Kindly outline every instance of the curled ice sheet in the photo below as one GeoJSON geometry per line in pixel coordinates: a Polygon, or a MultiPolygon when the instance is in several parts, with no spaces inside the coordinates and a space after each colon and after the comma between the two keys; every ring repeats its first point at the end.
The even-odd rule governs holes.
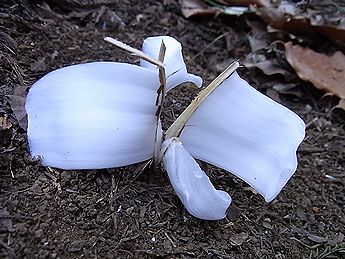
{"type": "Polygon", "coordinates": [[[301,118],[285,107],[275,102],[257,91],[235,73],[231,77],[224,81],[202,104],[189,119],[181,135],[181,139],[185,147],[192,156],[215,165],[233,173],[244,180],[264,196],[265,200],[269,202],[275,198],[296,170],[297,166],[296,151],[305,134],[305,125],[301,118]]]}
{"type": "Polygon", "coordinates": [[[163,161],[172,185],[176,193],[190,214],[198,218],[206,220],[218,220],[223,218],[226,216],[226,212],[231,202],[231,198],[227,192],[216,190],[205,173],[199,166],[190,154],[186,150],[178,138],[172,138],[165,141],[162,148],[164,151],[163,161]]]}
{"type": "Polygon", "coordinates": [[[158,74],[150,69],[128,64],[111,62],[97,62],[75,65],[56,70],[43,77],[32,86],[26,100],[26,109],[28,116],[28,136],[31,155],[41,157],[44,165],[67,169],[91,169],[117,167],[142,161],[151,158],[154,151],[156,126],[155,107],[156,93],[158,86],[158,74]]]}
{"type": "MultiPolygon", "coordinates": [[[[145,54],[149,55],[154,58],[158,59],[161,44],[162,40],[163,40],[166,47],[166,51],[164,61],[163,63],[166,65],[167,91],[171,90],[174,87],[186,82],[191,82],[200,87],[202,84],[202,79],[199,77],[192,74],[188,74],[183,58],[182,53],[182,48],[181,43],[174,38],[169,36],[158,36],[156,37],[149,37],[144,40],[142,50],[145,54]]],[[[140,60],[140,66],[150,68],[156,70],[157,68],[156,66],[142,59],[140,60]]]]}

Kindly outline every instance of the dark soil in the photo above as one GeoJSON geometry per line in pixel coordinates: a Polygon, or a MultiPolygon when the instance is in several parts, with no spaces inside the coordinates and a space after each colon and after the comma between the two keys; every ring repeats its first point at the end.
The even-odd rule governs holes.
{"type": "MultiPolygon", "coordinates": [[[[303,96],[280,95],[280,101],[297,113],[307,122],[307,136],[299,151],[299,168],[277,199],[268,204],[246,184],[235,177],[210,166],[208,172],[215,186],[228,192],[234,199],[226,219],[213,222],[198,220],[187,213],[167,180],[164,170],[157,171],[158,179],[148,179],[147,172],[141,172],[138,165],[117,169],[81,171],[67,171],[45,168],[30,159],[25,132],[18,124],[18,120],[23,124],[19,108],[28,89],[34,81],[53,69],[72,64],[99,60],[133,62],[137,59],[103,41],[104,36],[112,36],[139,49],[144,38],[155,35],[170,35],[175,37],[183,44],[185,57],[189,71],[202,76],[207,83],[218,74],[217,65],[224,61],[244,58],[249,51],[245,18],[204,18],[188,20],[183,17],[176,1],[133,1],[125,0],[106,6],[95,6],[81,9],[71,6],[48,5],[38,1],[1,1],[0,6],[0,119],[8,121],[0,130],[0,258],[128,258],[159,257],[172,258],[310,258],[323,258],[324,252],[334,250],[332,255],[340,258],[339,247],[344,246],[345,224],[345,134],[343,114],[330,111],[328,105],[319,102],[320,93],[316,93],[309,85],[299,84],[303,96]],[[224,33],[228,34],[209,45],[215,39],[224,33]],[[203,49],[202,54],[194,58],[203,49]]],[[[163,113],[165,124],[170,124],[174,116],[178,116],[198,91],[189,86],[178,88],[167,98],[167,108],[163,113]]],[[[258,83],[269,79],[256,71],[242,70],[238,71],[256,86],[265,91],[258,83]]]]}

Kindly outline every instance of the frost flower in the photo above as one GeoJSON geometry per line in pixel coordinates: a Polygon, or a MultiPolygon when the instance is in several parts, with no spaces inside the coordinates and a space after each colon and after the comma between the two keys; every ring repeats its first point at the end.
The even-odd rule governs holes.
{"type": "MultiPolygon", "coordinates": [[[[172,37],[168,36],[158,36],[156,37],[150,37],[144,40],[142,49],[144,53],[154,58],[158,58],[161,42],[163,41],[166,46],[167,50],[164,60],[164,63],[166,67],[166,77],[167,89],[168,91],[174,87],[183,83],[188,82],[193,82],[196,86],[201,87],[202,83],[202,79],[199,77],[192,74],[188,74],[187,71],[186,66],[183,60],[182,51],[182,46],[177,40],[172,37]]],[[[149,68],[156,69],[156,66],[149,62],[141,59],[140,66],[149,68]]]]}
{"type": "Polygon", "coordinates": [[[151,158],[154,150],[155,126],[156,128],[155,104],[158,76],[153,70],[123,63],[107,62],[96,62],[71,66],[56,70],[46,75],[32,86],[26,100],[26,109],[28,116],[28,128],[27,132],[32,156],[37,156],[41,157],[43,165],[67,169],[91,169],[115,167],[122,166],[146,160],[151,158]],[[146,82],[144,87],[141,83],[146,82]]]}
{"type": "Polygon", "coordinates": [[[231,202],[231,198],[228,193],[215,189],[208,177],[198,164],[183,146],[181,142],[178,138],[170,138],[165,141],[162,148],[164,155],[163,162],[171,183],[176,193],[190,214],[198,218],[206,220],[218,220],[223,218],[226,216],[226,212],[231,202]]]}
{"type": "Polygon", "coordinates": [[[182,132],[181,137],[183,144],[193,157],[217,166],[234,174],[248,183],[269,202],[275,198],[296,170],[297,166],[296,150],[303,139],[305,134],[305,125],[302,119],[290,110],[262,94],[252,87],[235,72],[216,89],[212,92],[191,116],[187,122],[182,132]]]}
{"type": "MultiPolygon", "coordinates": [[[[26,111],[28,115],[28,127],[27,131],[30,149],[32,156],[41,158],[43,165],[67,169],[92,169],[116,167],[127,165],[147,160],[153,157],[156,143],[160,146],[159,140],[155,141],[156,131],[158,136],[162,134],[159,121],[155,115],[157,108],[155,104],[157,96],[157,90],[160,86],[158,71],[155,66],[142,67],[125,63],[109,62],[95,62],[65,67],[51,72],[39,80],[32,86],[26,99],[26,111]]],[[[200,77],[188,74],[181,53],[181,43],[170,37],[164,37],[164,41],[167,41],[167,57],[179,57],[178,59],[174,58],[174,70],[168,70],[175,73],[171,78],[170,89],[179,84],[193,80],[200,85],[202,81],[200,77]]],[[[162,37],[156,37],[156,42],[162,43],[162,37]]],[[[153,38],[149,38],[151,42],[153,38]]]]}
{"type": "Polygon", "coordinates": [[[159,115],[165,92],[182,83],[191,82],[198,86],[202,84],[201,78],[188,73],[181,53],[181,44],[172,37],[161,36],[145,39],[143,46],[143,53],[108,37],[106,40],[142,56],[141,66],[112,62],[96,62],[71,66],[56,70],[46,75],[32,86],[26,100],[26,109],[28,116],[28,137],[31,154],[41,158],[43,165],[67,169],[93,169],[123,166],[154,158],[159,161],[158,153],[162,159],[172,185],[175,191],[188,211],[196,217],[207,220],[216,220],[224,218],[231,201],[230,195],[223,191],[215,189],[207,176],[194,159],[199,159],[229,171],[247,182],[269,202],[275,198],[297,168],[296,149],[304,137],[305,127],[304,122],[293,112],[258,92],[234,72],[238,66],[229,67],[207,87],[201,91],[199,95],[163,135],[159,115]],[[165,51],[163,63],[160,55],[165,51]]]}

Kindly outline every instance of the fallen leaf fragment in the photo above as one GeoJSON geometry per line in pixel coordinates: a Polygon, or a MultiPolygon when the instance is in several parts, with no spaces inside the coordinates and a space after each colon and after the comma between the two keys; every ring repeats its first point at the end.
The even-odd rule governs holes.
{"type": "Polygon", "coordinates": [[[335,18],[331,19],[326,15],[321,6],[318,7],[317,10],[304,10],[291,1],[283,0],[278,4],[271,1],[262,1],[262,8],[255,9],[255,13],[263,19],[267,24],[272,26],[277,29],[289,32],[295,35],[307,36],[313,38],[319,38],[320,34],[321,34],[336,42],[341,43],[345,41],[345,30],[344,19],[339,15],[334,14],[335,18]],[[335,20],[332,23],[331,20],[335,20]]]}
{"type": "Polygon", "coordinates": [[[208,6],[203,1],[197,0],[183,0],[181,3],[181,10],[183,15],[187,18],[191,17],[192,16],[213,15],[216,15],[220,13],[220,10],[216,8],[212,8],[208,6]]]}
{"type": "Polygon", "coordinates": [[[227,6],[227,3],[215,3],[211,6],[205,3],[205,1],[199,0],[182,0],[181,3],[181,10],[183,15],[187,18],[194,16],[209,16],[211,15],[216,16],[222,13],[229,15],[236,15],[238,16],[248,11],[249,10],[246,6],[247,6],[253,2],[255,3],[257,1],[244,1],[245,3],[243,5],[239,2],[243,2],[241,1],[237,1],[238,3],[234,6],[227,6]]]}
{"type": "MultiPolygon", "coordinates": [[[[291,41],[285,44],[285,52],[287,61],[295,70],[297,74],[302,80],[310,82],[317,88],[325,91],[342,99],[345,99],[345,56],[342,52],[338,51],[329,57],[325,54],[318,53],[308,48],[304,48],[298,45],[293,45],[291,41]]],[[[341,100],[340,107],[344,106],[344,102],[341,100]]]]}
{"type": "Polygon", "coordinates": [[[238,5],[242,6],[246,6],[255,5],[261,7],[261,6],[265,6],[268,0],[226,0],[224,1],[230,5],[234,5],[238,6],[238,5]]]}
{"type": "Polygon", "coordinates": [[[231,198],[228,193],[214,188],[209,178],[194,159],[183,146],[181,141],[177,138],[170,138],[165,141],[162,147],[164,154],[163,161],[173,188],[190,214],[205,220],[218,220],[222,219],[226,216],[226,212],[231,203],[231,198]]]}
{"type": "Polygon", "coordinates": [[[248,58],[243,61],[243,65],[247,68],[250,68],[255,67],[259,69],[265,74],[270,76],[273,75],[279,74],[285,77],[286,78],[292,78],[292,76],[290,72],[278,66],[278,64],[274,64],[277,62],[275,60],[265,59],[267,58],[263,55],[253,53],[253,55],[248,56],[248,58]]]}
{"type": "Polygon", "coordinates": [[[27,119],[25,109],[25,97],[27,93],[26,90],[27,88],[25,84],[22,84],[17,87],[12,95],[7,95],[6,97],[9,104],[13,112],[13,114],[19,125],[22,129],[26,130],[27,126],[27,119]]]}
{"type": "Polygon", "coordinates": [[[25,98],[19,96],[13,95],[7,95],[8,99],[14,114],[17,120],[20,127],[25,130],[27,127],[27,119],[25,110],[24,105],[25,107],[25,98]]]}

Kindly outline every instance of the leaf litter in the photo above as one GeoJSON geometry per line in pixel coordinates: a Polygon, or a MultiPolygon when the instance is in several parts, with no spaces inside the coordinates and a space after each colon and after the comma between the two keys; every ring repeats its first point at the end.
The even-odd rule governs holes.
{"type": "Polygon", "coordinates": [[[302,47],[298,45],[295,45],[291,42],[287,42],[285,45],[286,58],[289,63],[295,70],[298,75],[301,79],[312,83],[317,88],[340,98],[339,108],[342,108],[345,97],[345,56],[339,51],[337,51],[331,55],[328,55],[316,52],[311,49],[302,47]]]}

